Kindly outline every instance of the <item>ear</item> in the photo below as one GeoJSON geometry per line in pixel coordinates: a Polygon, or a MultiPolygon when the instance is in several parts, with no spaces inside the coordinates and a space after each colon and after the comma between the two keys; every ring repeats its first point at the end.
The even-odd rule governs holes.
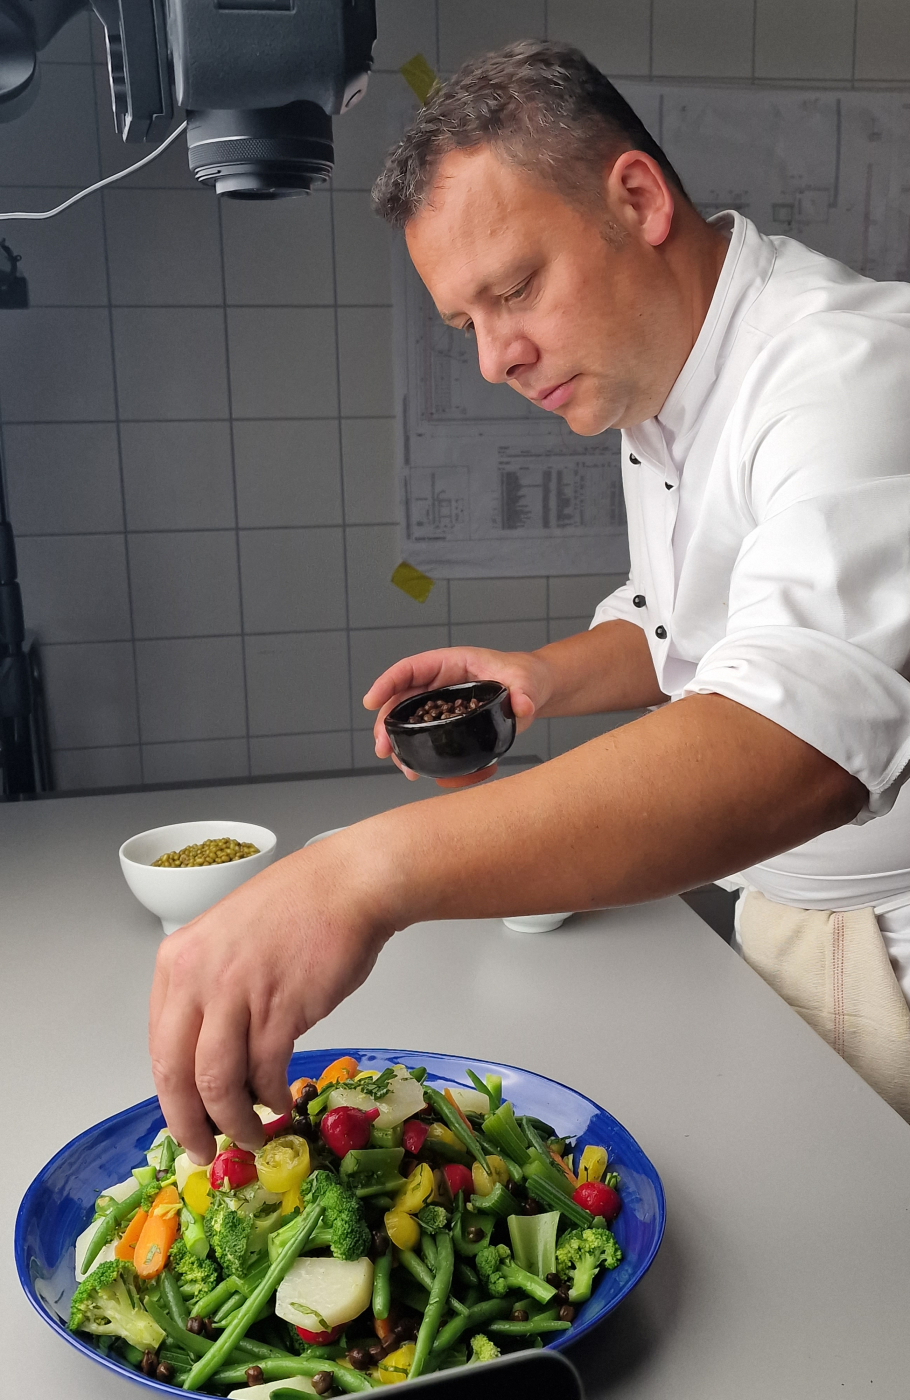
{"type": "Polygon", "coordinates": [[[658,164],[653,158],[638,150],[629,150],[619,155],[606,175],[605,186],[609,207],[614,210],[621,227],[638,232],[645,242],[655,247],[663,243],[669,234],[675,206],[674,197],[658,164]]]}

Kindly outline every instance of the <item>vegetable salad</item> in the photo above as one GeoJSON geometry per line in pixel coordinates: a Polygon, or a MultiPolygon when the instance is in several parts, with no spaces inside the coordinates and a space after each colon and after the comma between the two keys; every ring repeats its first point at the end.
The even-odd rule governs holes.
{"type": "Polygon", "coordinates": [[[622,1255],[609,1227],[621,1209],[620,1183],[603,1147],[587,1146],[581,1153],[540,1119],[521,1115],[502,1095],[501,1079],[468,1074],[472,1084],[437,1088],[425,1084],[425,1070],[395,1065],[376,1072],[345,1056],[328,1066],[318,1080],[298,1079],[291,1087],[293,1111],[279,1118],[258,1107],[268,1140],[255,1155],[221,1137],[214,1162],[199,1168],[163,1129],[129,1180],[113,1185],[98,1198],[94,1218],[76,1242],[76,1285],[69,1329],[94,1335],[100,1348],[127,1366],[184,1390],[240,1397],[331,1395],[362,1392],[455,1366],[478,1364],[571,1329],[577,1307],[589,1299],[600,1271],[617,1267],[622,1255]]]}

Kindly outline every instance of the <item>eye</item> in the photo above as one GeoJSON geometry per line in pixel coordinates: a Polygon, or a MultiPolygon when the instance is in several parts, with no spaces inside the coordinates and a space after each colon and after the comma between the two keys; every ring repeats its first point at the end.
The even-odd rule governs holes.
{"type": "Polygon", "coordinates": [[[520,300],[528,290],[532,278],[528,278],[525,282],[504,296],[504,300],[508,303],[512,303],[520,300]]]}

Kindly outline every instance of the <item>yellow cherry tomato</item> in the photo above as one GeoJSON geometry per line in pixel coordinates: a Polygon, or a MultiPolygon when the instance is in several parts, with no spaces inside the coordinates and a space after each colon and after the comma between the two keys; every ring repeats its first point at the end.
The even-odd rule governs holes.
{"type": "Polygon", "coordinates": [[[434,1123],[429,1127],[424,1144],[424,1150],[428,1152],[434,1152],[446,1161],[468,1162],[469,1155],[464,1145],[449,1128],[442,1124],[434,1123]]]}
{"type": "Polygon", "coordinates": [[[256,1168],[260,1184],[266,1190],[284,1195],[293,1192],[299,1194],[300,1184],[310,1173],[310,1157],[308,1143],[301,1137],[289,1134],[277,1137],[266,1143],[257,1155],[256,1168]]]}
{"type": "Polygon", "coordinates": [[[488,1155],[487,1160],[489,1167],[489,1173],[485,1172],[481,1164],[475,1161],[471,1169],[474,1191],[478,1195],[485,1196],[490,1194],[496,1184],[507,1185],[510,1178],[508,1170],[502,1159],[495,1155],[488,1155]]]}
{"type": "Polygon", "coordinates": [[[394,1199],[394,1207],[414,1215],[427,1204],[435,1189],[432,1170],[428,1164],[420,1163],[412,1171],[394,1199]]]}
{"type": "Polygon", "coordinates": [[[403,1209],[394,1207],[385,1213],[384,1222],[387,1234],[394,1245],[400,1249],[415,1250],[420,1241],[420,1226],[413,1216],[403,1209]]]}
{"type": "Polygon", "coordinates": [[[211,1192],[207,1169],[203,1168],[190,1174],[186,1180],[182,1194],[185,1204],[192,1210],[200,1215],[204,1215],[211,1203],[211,1192]]]}
{"type": "Polygon", "coordinates": [[[608,1160],[606,1151],[603,1147],[587,1146],[583,1151],[578,1170],[578,1183],[602,1181],[607,1168],[608,1160]]]}
{"type": "Polygon", "coordinates": [[[381,1360],[378,1367],[378,1377],[383,1384],[394,1384],[406,1381],[413,1361],[415,1352],[415,1343],[410,1342],[404,1344],[381,1360]]]}

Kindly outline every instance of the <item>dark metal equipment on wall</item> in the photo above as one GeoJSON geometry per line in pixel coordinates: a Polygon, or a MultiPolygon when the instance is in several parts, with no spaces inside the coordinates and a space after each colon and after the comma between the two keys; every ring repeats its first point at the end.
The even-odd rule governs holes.
{"type": "Polygon", "coordinates": [[[12,526],[8,518],[3,476],[0,468],[0,800],[12,800],[51,790],[52,785],[45,705],[37,640],[25,630],[21,591],[18,581],[16,552],[12,526]]]}

